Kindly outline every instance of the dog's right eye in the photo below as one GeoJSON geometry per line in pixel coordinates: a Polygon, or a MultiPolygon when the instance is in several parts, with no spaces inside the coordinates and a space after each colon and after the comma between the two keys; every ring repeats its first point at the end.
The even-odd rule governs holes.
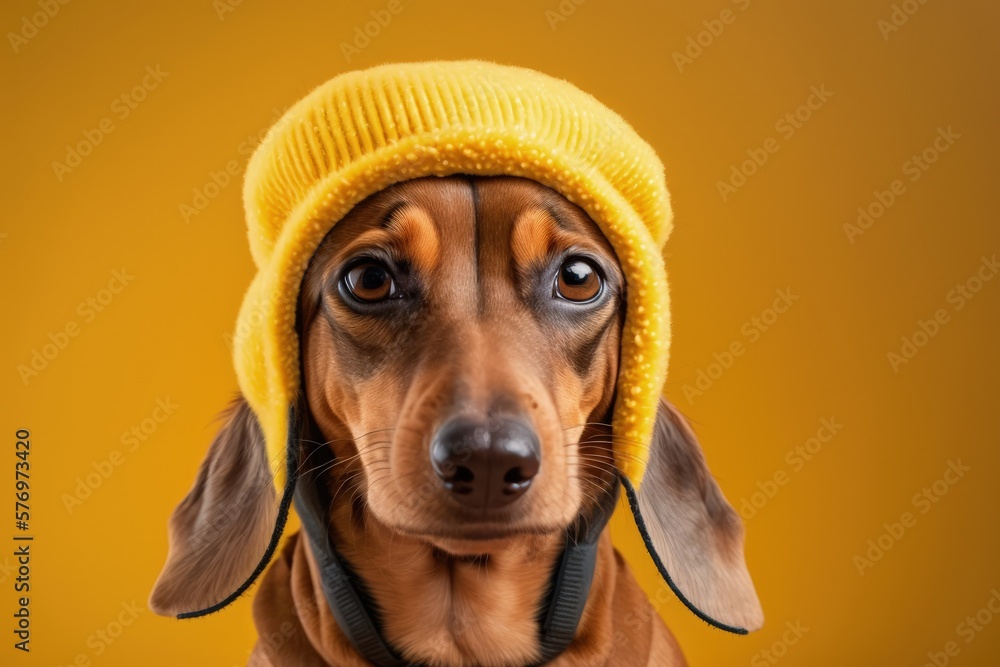
{"type": "Polygon", "coordinates": [[[555,296],[574,303],[588,303],[597,299],[603,288],[603,281],[596,266],[589,260],[579,257],[573,257],[562,264],[556,277],[554,292],[555,296]]]}
{"type": "Polygon", "coordinates": [[[377,302],[398,296],[398,290],[390,272],[383,264],[370,261],[357,265],[349,270],[344,277],[344,286],[353,297],[364,302],[377,302]]]}

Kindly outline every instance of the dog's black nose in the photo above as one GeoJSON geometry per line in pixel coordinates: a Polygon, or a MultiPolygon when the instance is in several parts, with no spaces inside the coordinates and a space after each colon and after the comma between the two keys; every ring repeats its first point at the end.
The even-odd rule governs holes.
{"type": "Polygon", "coordinates": [[[510,418],[490,418],[487,422],[462,417],[451,420],[439,429],[431,444],[431,459],[434,470],[459,501],[470,508],[491,509],[502,507],[517,499],[527,490],[540,468],[539,441],[533,430],[523,422],[510,418]]]}

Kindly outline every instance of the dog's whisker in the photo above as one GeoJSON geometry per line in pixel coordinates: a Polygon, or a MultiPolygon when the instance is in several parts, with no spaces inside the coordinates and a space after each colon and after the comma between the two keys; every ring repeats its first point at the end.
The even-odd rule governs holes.
{"type": "Polygon", "coordinates": [[[617,470],[617,466],[612,462],[601,462],[585,461],[577,464],[576,469],[583,471],[590,471],[599,475],[617,470]]]}
{"type": "MultiPolygon", "coordinates": [[[[644,460],[636,455],[629,452],[615,451],[613,455],[619,457],[642,463],[646,463],[644,460]]],[[[593,448],[594,452],[588,452],[588,455],[595,455],[599,454],[612,456],[612,452],[596,448],[593,448]]],[[[615,444],[611,442],[596,441],[592,441],[587,443],[577,443],[578,446],[582,448],[582,445],[603,444],[615,444]]]]}
{"type": "MultiPolygon", "coordinates": [[[[609,439],[615,442],[619,442],[627,444],[632,444],[645,447],[650,444],[647,442],[627,438],[609,431],[607,432],[593,434],[592,436],[579,440],[579,442],[587,442],[592,440],[595,438],[609,439]]],[[[569,427],[563,430],[570,430],[575,427],[569,427]]]]}
{"type": "Polygon", "coordinates": [[[336,442],[347,442],[356,441],[366,437],[368,437],[377,433],[382,433],[396,430],[397,427],[387,427],[389,428],[377,429],[362,434],[344,438],[332,439],[325,442],[321,442],[305,439],[300,439],[300,442],[303,442],[319,446],[323,446],[335,443],[336,442]]]}
{"type": "Polygon", "coordinates": [[[389,447],[392,443],[389,439],[384,441],[369,443],[361,447],[360,451],[356,454],[335,460],[307,470],[303,470],[302,467],[309,458],[314,454],[316,450],[310,453],[299,467],[298,474],[303,475],[313,473],[319,469],[330,470],[341,465],[347,465],[359,459],[363,453],[381,446],[389,447]]]}
{"type": "Polygon", "coordinates": [[[580,451],[575,454],[575,458],[580,459],[594,461],[602,461],[613,462],[618,460],[614,453],[598,451],[592,452],[580,451]]]}
{"type": "Polygon", "coordinates": [[[568,457],[567,460],[574,460],[578,461],[583,460],[600,462],[612,465],[617,466],[622,459],[642,462],[633,455],[627,454],[620,452],[607,452],[595,451],[593,452],[578,452],[568,457]]]}
{"type": "Polygon", "coordinates": [[[308,470],[300,471],[299,475],[304,476],[310,474],[320,475],[330,470],[336,466],[336,462],[327,462],[314,467],[308,470]]]}
{"type": "Polygon", "coordinates": [[[575,447],[583,449],[591,449],[595,451],[610,452],[612,447],[620,443],[616,441],[604,439],[588,439],[586,440],[572,441],[565,443],[564,448],[571,449],[575,447]]]}
{"type": "Polygon", "coordinates": [[[338,496],[344,488],[349,485],[352,489],[356,486],[355,482],[363,481],[365,477],[365,473],[363,469],[359,468],[351,471],[341,477],[336,477],[331,481],[336,481],[339,479],[340,483],[335,492],[334,493],[334,497],[338,496]]]}
{"type": "MultiPolygon", "coordinates": [[[[359,452],[351,456],[324,463],[307,470],[302,470],[302,464],[298,470],[298,474],[303,476],[310,473],[317,474],[331,470],[339,466],[349,464],[359,459],[363,452],[359,452]]],[[[385,445],[392,444],[386,441],[385,445]]],[[[364,451],[368,451],[366,448],[364,451]]]]}

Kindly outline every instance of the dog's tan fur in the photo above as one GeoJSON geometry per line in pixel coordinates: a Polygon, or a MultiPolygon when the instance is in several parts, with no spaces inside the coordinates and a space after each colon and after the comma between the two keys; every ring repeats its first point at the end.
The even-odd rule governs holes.
{"type": "MultiPolygon", "coordinates": [[[[377,608],[385,638],[411,661],[442,667],[530,666],[537,658],[537,614],[568,527],[591,512],[602,494],[616,492],[608,415],[614,399],[625,286],[615,255],[596,225],[579,209],[548,188],[522,178],[424,178],[395,185],[367,199],[334,227],[313,258],[301,287],[299,321],[302,367],[302,397],[317,439],[332,449],[336,462],[324,475],[333,498],[330,529],[336,548],[363,582],[377,608]],[[540,439],[542,467],[523,498],[488,515],[474,515],[454,502],[431,470],[427,448],[438,426],[458,414],[487,418],[496,411],[523,416],[540,439]],[[391,267],[407,302],[362,310],[343,296],[341,276],[358,257],[376,256],[391,267]],[[583,253],[601,268],[607,293],[584,308],[552,303],[551,263],[583,253]]],[[[316,566],[304,537],[296,536],[268,571],[255,598],[254,615],[261,636],[251,664],[272,666],[331,665],[350,667],[366,665],[340,632],[322,595],[316,566]]],[[[574,642],[551,664],[560,666],[648,665],[662,667],[685,664],[675,640],[650,605],[605,533],[601,536],[594,583],[574,642]]],[[[674,471],[681,471],[689,503],[712,502],[708,512],[722,521],[718,539],[726,542],[732,512],[711,480],[689,431],[673,429],[658,443],[674,471]]],[[[197,532],[197,510],[175,513],[171,557],[150,602],[158,612],[173,613],[190,604],[212,603],[210,594],[181,590],[196,560],[185,555],[185,530],[197,532]]],[[[215,480],[207,467],[185,505],[203,507],[215,480]]],[[[274,515],[262,510],[246,524],[258,532],[274,515]]],[[[664,403],[661,419],[680,419],[664,403]]]]}

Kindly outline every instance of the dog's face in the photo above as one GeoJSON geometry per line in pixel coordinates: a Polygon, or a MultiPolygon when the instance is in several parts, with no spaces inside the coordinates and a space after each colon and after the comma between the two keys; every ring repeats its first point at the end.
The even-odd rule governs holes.
{"type": "Polygon", "coordinates": [[[583,503],[607,491],[612,468],[609,441],[602,425],[613,401],[621,327],[624,282],[617,259],[598,227],[582,210],[545,186],[520,178],[430,177],[398,184],[369,197],[333,228],[312,260],[301,288],[299,321],[304,392],[313,417],[339,460],[347,463],[369,509],[389,528],[456,550],[522,533],[550,532],[565,528],[580,514],[583,503]]]}

